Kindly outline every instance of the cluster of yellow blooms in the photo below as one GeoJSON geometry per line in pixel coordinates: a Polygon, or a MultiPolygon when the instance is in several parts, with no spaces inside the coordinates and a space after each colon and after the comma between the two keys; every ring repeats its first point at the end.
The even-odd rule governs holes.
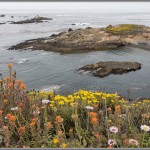
{"type": "MultiPolygon", "coordinates": [[[[32,100],[37,99],[41,100],[42,99],[49,99],[49,106],[53,108],[63,106],[72,106],[75,102],[85,104],[85,106],[89,105],[94,106],[92,105],[97,104],[102,101],[106,100],[110,102],[112,104],[126,104],[124,103],[125,101],[117,94],[118,93],[114,94],[99,92],[95,92],[83,90],[79,90],[81,91],[76,92],[71,95],[64,96],[58,95],[54,95],[54,93],[52,91],[48,92],[42,91],[38,92],[34,91],[29,92],[30,99],[32,100]]],[[[129,106],[132,107],[137,107],[143,105],[147,104],[145,103],[150,103],[150,100],[148,99],[146,99],[141,102],[136,102],[129,106]]]]}
{"type": "Polygon", "coordinates": [[[48,92],[42,91],[38,92],[32,91],[29,93],[31,99],[38,99],[36,98],[43,99],[50,99],[50,107],[60,106],[64,105],[65,106],[71,106],[76,102],[80,103],[84,103],[86,107],[88,105],[93,105],[105,100],[110,101],[112,103],[116,102],[117,99],[117,102],[122,103],[123,101],[124,100],[120,99],[120,96],[116,94],[112,94],[100,92],[95,92],[83,90],[79,90],[81,91],[76,92],[71,95],[65,96],[58,95],[54,95],[53,92],[48,92]]]}
{"type": "Polygon", "coordinates": [[[47,92],[43,91],[38,92],[36,91],[30,91],[29,93],[30,99],[40,98],[41,99],[46,99],[49,97],[47,96],[52,97],[54,96],[54,95],[52,91],[47,92]]]}
{"type": "Polygon", "coordinates": [[[132,104],[131,107],[142,107],[144,105],[148,105],[149,102],[150,104],[150,100],[148,99],[144,99],[143,101],[139,101],[132,104]]]}

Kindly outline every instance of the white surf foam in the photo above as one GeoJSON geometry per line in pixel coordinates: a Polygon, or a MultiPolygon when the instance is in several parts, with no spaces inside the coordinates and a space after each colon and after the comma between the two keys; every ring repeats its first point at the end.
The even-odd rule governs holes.
{"type": "Polygon", "coordinates": [[[72,23],[78,26],[88,26],[92,24],[89,23],[72,23]]]}
{"type": "Polygon", "coordinates": [[[40,89],[43,91],[47,92],[55,90],[55,91],[59,90],[62,86],[66,86],[64,85],[53,85],[49,86],[46,86],[40,89]]]}
{"type": "Polygon", "coordinates": [[[22,64],[30,60],[26,58],[23,58],[18,60],[18,64],[22,64]]]}

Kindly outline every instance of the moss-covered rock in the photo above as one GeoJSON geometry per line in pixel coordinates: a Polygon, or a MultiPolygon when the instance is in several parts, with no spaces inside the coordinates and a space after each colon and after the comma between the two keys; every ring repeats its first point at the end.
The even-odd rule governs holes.
{"type": "Polygon", "coordinates": [[[115,26],[110,25],[104,29],[106,30],[104,31],[111,33],[115,35],[121,35],[132,34],[136,34],[140,32],[143,32],[145,26],[141,25],[131,24],[122,24],[115,26]]]}

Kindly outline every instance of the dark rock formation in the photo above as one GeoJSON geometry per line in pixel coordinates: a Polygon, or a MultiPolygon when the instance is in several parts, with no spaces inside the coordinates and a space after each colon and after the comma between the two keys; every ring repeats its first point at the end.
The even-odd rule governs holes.
{"type": "Polygon", "coordinates": [[[36,17],[29,19],[19,21],[15,22],[14,21],[10,23],[13,24],[21,24],[34,23],[40,23],[48,20],[52,20],[52,18],[43,17],[37,16],[36,17]]]}
{"type": "MultiPolygon", "coordinates": [[[[39,50],[52,51],[62,53],[73,53],[84,52],[95,51],[104,50],[115,49],[122,46],[126,46],[129,45],[134,46],[138,46],[140,45],[140,41],[146,42],[150,42],[150,27],[139,25],[128,24],[126,25],[109,26],[105,28],[93,28],[77,29],[70,32],[62,32],[56,35],[53,35],[49,37],[40,39],[30,40],[24,42],[13,46],[8,49],[28,49],[28,47],[32,47],[32,50],[39,50]]],[[[148,50],[150,47],[147,46],[148,50]]]]}
{"type": "Polygon", "coordinates": [[[74,30],[70,28],[69,27],[68,32],[72,31],[74,30]]]}
{"type": "Polygon", "coordinates": [[[5,24],[4,22],[1,23],[0,21],[0,25],[5,24]]]}
{"type": "Polygon", "coordinates": [[[137,62],[120,62],[110,61],[106,62],[100,61],[102,62],[99,62],[95,64],[90,64],[86,65],[78,70],[81,70],[88,71],[95,76],[102,78],[109,75],[110,74],[120,74],[127,73],[133,71],[135,71],[141,68],[141,64],[137,62]]]}
{"type": "Polygon", "coordinates": [[[0,17],[5,17],[5,14],[1,14],[0,17]]]}

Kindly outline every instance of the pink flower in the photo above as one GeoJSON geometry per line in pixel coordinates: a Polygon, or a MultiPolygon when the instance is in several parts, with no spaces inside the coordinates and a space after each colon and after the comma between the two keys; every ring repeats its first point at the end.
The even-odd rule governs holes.
{"type": "Polygon", "coordinates": [[[107,111],[111,111],[111,108],[107,108],[107,111]]]}
{"type": "Polygon", "coordinates": [[[109,132],[116,133],[114,134],[118,133],[118,128],[114,126],[111,126],[109,130],[111,131],[109,132]]]}
{"type": "Polygon", "coordinates": [[[139,142],[137,140],[133,139],[129,139],[129,144],[132,145],[138,146],[139,144],[139,142]]]}
{"type": "Polygon", "coordinates": [[[112,139],[109,139],[108,141],[108,145],[113,146],[111,145],[116,145],[116,140],[112,139]]]}

